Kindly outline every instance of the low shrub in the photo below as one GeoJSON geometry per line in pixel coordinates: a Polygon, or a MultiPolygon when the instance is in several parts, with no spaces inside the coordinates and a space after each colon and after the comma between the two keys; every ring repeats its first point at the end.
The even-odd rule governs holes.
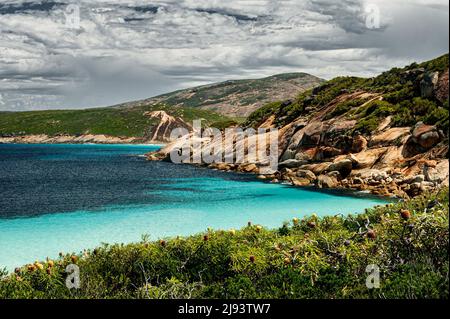
{"type": "Polygon", "coordinates": [[[412,200],[369,209],[361,215],[318,217],[314,215],[287,222],[279,229],[271,230],[251,225],[237,231],[212,230],[189,237],[180,237],[151,242],[144,238],[141,242],[127,245],[104,245],[79,256],[65,255],[54,261],[45,261],[19,268],[12,274],[0,273],[0,298],[448,298],[449,249],[448,204],[448,188],[438,193],[420,197],[412,200]],[[66,266],[74,262],[80,267],[81,289],[71,291],[65,286],[66,266]],[[373,264],[380,268],[380,286],[377,290],[366,287],[367,266],[373,264]]]}

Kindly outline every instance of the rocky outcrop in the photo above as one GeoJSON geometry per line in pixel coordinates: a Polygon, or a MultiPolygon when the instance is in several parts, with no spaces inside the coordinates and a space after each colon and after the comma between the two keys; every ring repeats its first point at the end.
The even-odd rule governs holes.
{"type": "MultiPolygon", "coordinates": [[[[261,179],[273,182],[279,181],[301,187],[342,188],[357,190],[385,196],[411,197],[449,184],[448,151],[448,135],[433,125],[428,125],[421,122],[414,123],[410,118],[404,121],[399,121],[400,112],[392,103],[383,101],[389,98],[393,100],[403,98],[398,92],[390,96],[358,90],[352,93],[342,88],[333,100],[314,104],[315,96],[330,88],[329,83],[313,90],[311,95],[304,100],[295,111],[296,118],[290,120],[292,101],[288,101],[277,111],[260,119],[253,128],[279,128],[279,158],[278,171],[265,174],[260,173],[260,163],[243,163],[236,165],[219,163],[209,166],[215,169],[257,173],[261,179]],[[401,122],[404,127],[396,127],[401,122]],[[283,107],[288,109],[283,114],[283,107]]],[[[408,85],[416,97],[422,96],[438,104],[448,97],[448,72],[428,72],[423,68],[416,68],[400,73],[400,84],[408,85]]],[[[334,97],[335,90],[328,93],[334,97]]]]}
{"type": "Polygon", "coordinates": [[[443,72],[439,73],[440,72],[424,72],[421,78],[420,85],[421,97],[426,98],[435,99],[443,103],[449,98],[449,71],[448,69],[443,72]]]}
{"type": "Polygon", "coordinates": [[[150,128],[150,132],[147,133],[147,138],[150,142],[159,141],[167,142],[171,141],[171,134],[173,130],[181,128],[187,129],[188,131],[192,131],[192,126],[184,121],[179,117],[176,118],[168,114],[164,111],[160,110],[160,111],[147,112],[143,114],[148,117],[157,121],[155,125],[150,128]]]}
{"type": "Polygon", "coordinates": [[[433,98],[439,81],[439,73],[437,72],[428,72],[423,75],[423,79],[420,83],[421,95],[424,98],[433,98]]]}
{"type": "Polygon", "coordinates": [[[448,186],[449,184],[449,161],[450,160],[446,159],[438,163],[435,162],[430,164],[429,162],[426,164],[424,166],[423,172],[425,180],[436,184],[443,184],[444,186],[448,186]]]}
{"type": "Polygon", "coordinates": [[[435,126],[427,125],[419,121],[415,126],[412,131],[412,133],[408,140],[406,141],[403,155],[406,157],[411,157],[418,154],[425,152],[430,149],[441,141],[441,135],[435,126]]]}
{"type": "Polygon", "coordinates": [[[436,99],[442,103],[444,103],[449,97],[449,70],[447,70],[441,74],[439,78],[438,83],[435,89],[435,95],[436,99]]]}
{"type": "Polygon", "coordinates": [[[404,138],[410,134],[410,127],[393,127],[395,128],[390,128],[384,131],[380,132],[372,137],[370,141],[370,147],[379,146],[384,146],[401,145],[405,142],[404,138]]]}

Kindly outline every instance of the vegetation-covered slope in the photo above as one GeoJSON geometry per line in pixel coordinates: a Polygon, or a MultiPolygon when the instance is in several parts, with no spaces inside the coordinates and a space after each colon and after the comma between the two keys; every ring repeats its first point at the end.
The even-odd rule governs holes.
{"type": "Polygon", "coordinates": [[[270,101],[295,97],[298,93],[323,83],[321,79],[302,73],[288,73],[262,79],[230,81],[173,92],[149,99],[126,103],[111,107],[79,110],[58,110],[19,112],[0,112],[0,136],[15,136],[37,134],[45,134],[49,136],[62,135],[101,134],[112,136],[129,137],[145,137],[159,121],[144,115],[145,112],[158,111],[162,110],[174,117],[179,117],[186,122],[190,123],[195,119],[204,119],[205,124],[220,128],[235,124],[240,118],[249,114],[256,109],[270,101]]]}
{"type": "Polygon", "coordinates": [[[142,103],[164,103],[172,106],[193,107],[210,110],[232,117],[242,118],[247,116],[254,111],[268,103],[280,100],[295,98],[299,93],[317,86],[323,82],[323,80],[311,75],[304,73],[286,73],[260,79],[240,80],[232,80],[210,85],[202,86],[170,93],[146,100],[128,103],[131,105],[142,103]]]}
{"type": "Polygon", "coordinates": [[[57,260],[39,261],[17,269],[11,274],[0,274],[0,298],[352,298],[448,298],[449,280],[449,249],[448,188],[437,194],[431,194],[409,201],[371,209],[358,216],[333,216],[320,219],[313,215],[301,220],[294,220],[275,230],[268,230],[255,225],[250,225],[238,231],[209,230],[196,236],[164,239],[156,242],[149,242],[144,238],[142,242],[126,245],[105,245],[78,255],[64,254],[57,260]],[[75,262],[80,268],[81,290],[70,290],[65,287],[66,266],[75,262]],[[365,271],[369,265],[378,265],[380,272],[380,288],[368,289],[365,284],[369,274],[365,271]]]}
{"type": "MultiPolygon", "coordinates": [[[[449,60],[447,54],[436,59],[419,64],[415,63],[401,69],[396,67],[373,78],[339,77],[301,94],[296,99],[270,103],[251,114],[244,123],[247,128],[278,128],[278,168],[269,170],[264,167],[264,157],[255,162],[250,155],[241,163],[216,163],[209,166],[226,171],[232,170],[257,173],[271,171],[259,177],[276,182],[286,182],[298,186],[314,186],[324,188],[343,188],[371,192],[375,194],[407,198],[444,186],[448,186],[449,167],[448,162],[448,75],[449,60]]],[[[184,148],[185,141],[180,140],[170,144],[161,150],[148,156],[149,160],[168,159],[173,148],[184,148]]],[[[234,143],[227,152],[236,152],[240,143],[234,143]]],[[[244,138],[243,146],[250,140],[244,138]]]]}
{"type": "Polygon", "coordinates": [[[112,136],[135,137],[145,137],[151,129],[159,121],[143,113],[163,110],[173,117],[180,117],[186,122],[192,123],[193,119],[204,119],[206,124],[215,124],[228,123],[232,120],[217,113],[206,110],[186,107],[187,108],[171,107],[164,105],[144,105],[127,108],[117,108],[113,107],[78,110],[56,110],[21,112],[0,112],[0,136],[19,135],[44,134],[51,136],[63,134],[71,135],[94,134],[103,134],[112,136]]]}
{"type": "Polygon", "coordinates": [[[316,88],[301,93],[294,102],[274,102],[263,107],[251,114],[245,123],[251,127],[263,122],[272,114],[276,116],[275,123],[279,126],[285,125],[302,116],[307,116],[321,109],[343,94],[351,94],[357,92],[365,92],[375,94],[381,97],[383,101],[374,101],[366,105],[367,99],[348,101],[338,104],[330,114],[329,118],[345,115],[345,119],[354,119],[358,121],[357,130],[369,134],[376,129],[381,119],[389,115],[393,116],[392,127],[411,126],[422,120],[427,124],[436,125],[447,133],[448,129],[448,79],[449,58],[447,54],[436,59],[419,64],[414,63],[404,68],[394,68],[374,78],[339,77],[329,81],[316,88]]]}

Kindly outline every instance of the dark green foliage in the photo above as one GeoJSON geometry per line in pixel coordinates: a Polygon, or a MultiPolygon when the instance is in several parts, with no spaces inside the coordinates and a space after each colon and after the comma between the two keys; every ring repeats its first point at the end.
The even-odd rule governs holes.
{"type": "Polygon", "coordinates": [[[248,117],[244,123],[245,126],[250,127],[256,127],[270,115],[275,112],[279,109],[282,103],[283,102],[275,102],[268,104],[260,108],[254,112],[248,117]]]}
{"type": "Polygon", "coordinates": [[[358,120],[354,130],[361,133],[370,134],[378,127],[382,118],[394,113],[394,106],[388,102],[384,101],[375,100],[362,107],[358,110],[354,116],[358,120]]]}
{"type": "Polygon", "coordinates": [[[430,71],[433,71],[442,72],[449,68],[449,56],[450,55],[446,54],[438,58],[420,64],[420,66],[430,71]]]}
{"type": "Polygon", "coordinates": [[[444,119],[440,116],[445,114],[441,113],[435,113],[439,109],[437,105],[432,101],[418,97],[416,97],[409,101],[404,101],[396,105],[393,121],[393,126],[412,126],[419,121],[424,121],[430,124],[435,124],[442,119],[444,119]],[[434,116],[431,114],[435,114],[434,116]]]}
{"type": "Polygon", "coordinates": [[[412,84],[408,83],[402,88],[400,90],[385,94],[384,96],[384,100],[392,104],[396,104],[405,101],[413,99],[417,94],[412,84]]]}
{"type": "Polygon", "coordinates": [[[424,123],[429,124],[435,124],[440,129],[444,132],[447,133],[449,132],[449,117],[448,100],[447,100],[443,107],[439,107],[435,108],[430,112],[423,117],[423,119],[424,123]]]}
{"type": "Polygon", "coordinates": [[[443,189],[437,194],[430,194],[413,200],[366,210],[364,214],[353,216],[332,216],[320,218],[314,215],[287,223],[277,230],[269,230],[255,226],[248,226],[238,231],[209,230],[195,236],[167,239],[163,242],[148,242],[145,236],[140,243],[125,245],[107,245],[88,251],[76,261],[81,270],[81,289],[69,291],[65,286],[65,267],[72,262],[70,254],[61,257],[51,266],[49,262],[42,262],[43,269],[28,270],[27,266],[10,275],[0,271],[0,298],[346,298],[448,298],[448,277],[449,265],[448,189],[443,189]],[[380,289],[369,290],[365,284],[367,276],[366,268],[371,263],[380,267],[381,283],[380,289]],[[400,216],[401,208],[411,211],[411,217],[406,220],[400,216]],[[367,238],[367,229],[375,230],[376,239],[367,238]],[[426,209],[427,205],[436,198],[439,204],[430,209],[426,209]]]}
{"type": "Polygon", "coordinates": [[[310,105],[317,106],[323,106],[329,103],[333,100],[340,95],[344,93],[349,93],[353,92],[362,85],[366,80],[362,78],[352,77],[339,77],[334,79],[328,82],[315,90],[319,93],[314,97],[314,102],[310,105]]]}
{"type": "Polygon", "coordinates": [[[340,103],[335,107],[333,111],[326,115],[324,119],[327,120],[341,115],[346,113],[352,109],[362,105],[367,101],[363,99],[354,99],[356,100],[351,100],[344,102],[340,103]]]}

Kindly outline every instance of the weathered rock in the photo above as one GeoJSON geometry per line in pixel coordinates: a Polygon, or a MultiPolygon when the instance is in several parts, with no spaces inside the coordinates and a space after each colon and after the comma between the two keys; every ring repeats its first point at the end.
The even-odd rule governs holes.
{"type": "Polygon", "coordinates": [[[291,160],[295,158],[297,151],[295,149],[287,148],[283,154],[280,159],[283,162],[289,160],[291,160]]]}
{"type": "Polygon", "coordinates": [[[179,128],[184,128],[188,131],[192,131],[192,126],[188,123],[186,123],[183,119],[174,117],[168,114],[165,111],[161,110],[159,111],[145,112],[143,115],[159,121],[157,125],[152,126],[150,130],[149,141],[170,141],[172,130],[179,128]]]}
{"type": "Polygon", "coordinates": [[[380,122],[380,123],[377,128],[375,132],[381,132],[385,130],[391,125],[392,121],[392,116],[389,116],[380,122]]]}
{"type": "Polygon", "coordinates": [[[421,186],[422,190],[427,191],[433,189],[435,185],[433,182],[423,181],[422,183],[421,181],[421,186]]]}
{"type": "Polygon", "coordinates": [[[338,183],[337,179],[336,178],[325,175],[320,175],[318,178],[317,185],[321,188],[333,188],[337,187],[338,183]]]}
{"type": "Polygon", "coordinates": [[[354,155],[354,159],[356,162],[356,168],[362,169],[363,168],[369,168],[373,166],[380,158],[382,156],[386,153],[387,149],[388,148],[377,148],[373,149],[369,149],[367,150],[354,155]]]}
{"type": "Polygon", "coordinates": [[[449,98],[449,71],[448,69],[440,75],[438,83],[436,88],[435,89],[435,95],[436,99],[443,103],[449,98]]]}
{"type": "Polygon", "coordinates": [[[322,122],[318,121],[319,122],[312,122],[306,126],[303,130],[303,134],[301,139],[299,143],[299,146],[315,146],[319,145],[322,137],[323,132],[327,130],[322,122]]]}
{"type": "Polygon", "coordinates": [[[300,178],[304,178],[309,180],[311,181],[315,181],[317,178],[315,174],[311,171],[307,170],[299,170],[296,172],[296,176],[300,178]]]}
{"type": "Polygon", "coordinates": [[[309,152],[299,152],[295,155],[295,159],[300,161],[304,161],[306,163],[310,162],[312,159],[311,153],[309,152]]]}
{"type": "Polygon", "coordinates": [[[374,168],[380,168],[378,169],[397,167],[403,163],[404,162],[404,158],[402,154],[403,152],[403,146],[399,147],[394,146],[390,146],[385,149],[385,153],[379,159],[373,167],[374,168]]]}
{"type": "Polygon", "coordinates": [[[382,171],[376,171],[372,173],[372,179],[378,182],[379,182],[383,181],[388,178],[388,176],[386,172],[382,171]]]}
{"type": "Polygon", "coordinates": [[[226,163],[216,163],[215,168],[219,169],[220,170],[229,170],[231,169],[231,165],[226,163]]]}
{"type": "Polygon", "coordinates": [[[421,82],[420,81],[421,96],[424,98],[433,98],[439,79],[439,73],[437,72],[429,72],[425,73],[421,82]]]}
{"type": "Polygon", "coordinates": [[[301,166],[300,165],[300,169],[304,170],[308,170],[312,171],[315,175],[319,175],[328,170],[329,166],[333,163],[327,162],[323,162],[321,163],[313,164],[309,164],[301,166]]]}
{"type": "Polygon", "coordinates": [[[353,138],[353,140],[351,148],[351,152],[356,153],[358,153],[367,149],[368,142],[367,141],[362,135],[357,135],[357,136],[353,138]]]}
{"type": "Polygon", "coordinates": [[[404,180],[405,183],[410,184],[421,183],[425,180],[425,176],[423,175],[417,175],[412,177],[411,177],[404,180]]]}
{"type": "Polygon", "coordinates": [[[326,174],[326,175],[337,180],[338,181],[342,180],[342,176],[340,172],[338,171],[332,171],[326,174]]]}
{"type": "Polygon", "coordinates": [[[338,162],[333,163],[328,167],[328,171],[338,171],[341,175],[341,176],[345,178],[346,177],[351,173],[353,167],[353,163],[350,159],[346,159],[338,162]]]}
{"type": "Polygon", "coordinates": [[[306,178],[295,177],[291,177],[290,180],[291,181],[293,185],[298,186],[307,186],[311,184],[311,180],[310,180],[306,178]]]}
{"type": "Polygon", "coordinates": [[[390,146],[399,143],[403,144],[401,140],[405,137],[410,134],[410,128],[408,127],[394,127],[396,128],[391,128],[372,137],[369,144],[371,147],[376,146],[390,146]]]}
{"type": "Polygon", "coordinates": [[[427,125],[419,121],[415,126],[413,130],[412,134],[405,144],[403,151],[404,157],[411,157],[420,153],[422,153],[428,150],[440,142],[441,137],[436,127],[434,126],[427,125]]]}
{"type": "Polygon", "coordinates": [[[249,163],[251,164],[243,164],[239,165],[238,170],[238,171],[242,172],[251,173],[251,172],[256,173],[258,171],[258,167],[253,163],[249,163]]]}
{"type": "Polygon", "coordinates": [[[432,182],[437,184],[441,184],[448,185],[449,183],[449,161],[450,160],[446,159],[439,163],[434,167],[429,166],[425,165],[423,170],[426,181],[432,182]]]}
{"type": "Polygon", "coordinates": [[[288,168],[297,168],[308,163],[308,161],[292,159],[289,159],[278,164],[279,169],[288,168]]]}
{"type": "Polygon", "coordinates": [[[316,161],[322,161],[328,159],[330,159],[343,153],[342,152],[340,149],[334,147],[326,146],[322,146],[317,148],[313,159],[316,161]]]}

